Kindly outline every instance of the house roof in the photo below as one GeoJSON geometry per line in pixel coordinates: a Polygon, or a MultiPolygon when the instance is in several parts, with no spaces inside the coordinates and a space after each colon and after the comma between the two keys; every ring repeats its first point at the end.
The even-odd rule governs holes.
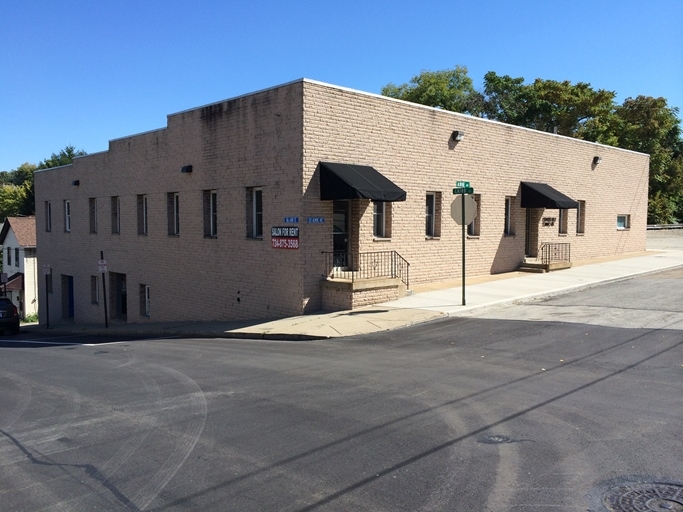
{"type": "Polygon", "coordinates": [[[35,216],[29,216],[25,217],[7,217],[4,222],[0,231],[0,245],[4,245],[5,239],[10,228],[13,232],[18,242],[21,247],[36,247],[36,231],[35,216]]]}

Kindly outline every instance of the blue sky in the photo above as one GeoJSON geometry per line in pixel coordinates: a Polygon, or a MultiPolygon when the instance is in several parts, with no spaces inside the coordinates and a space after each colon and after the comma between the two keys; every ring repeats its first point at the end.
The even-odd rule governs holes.
{"type": "Polygon", "coordinates": [[[108,149],[108,140],[166,126],[166,115],[305,77],[377,94],[387,82],[404,83],[421,71],[466,66],[477,88],[481,88],[484,74],[489,71],[532,80],[538,78],[589,82],[593,87],[616,91],[620,102],[630,96],[645,95],[668,98],[669,105],[683,108],[683,0],[545,0],[359,1],[291,0],[287,1],[181,0],[5,0],[0,6],[0,171],[11,170],[25,162],[37,163],[68,144],[91,153],[108,149]]]}

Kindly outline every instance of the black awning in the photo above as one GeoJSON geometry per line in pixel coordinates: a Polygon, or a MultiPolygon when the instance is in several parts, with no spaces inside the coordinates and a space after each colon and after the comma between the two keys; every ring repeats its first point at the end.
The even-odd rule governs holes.
{"type": "Polygon", "coordinates": [[[406,201],[406,192],[372,167],[340,163],[320,162],[320,200],[359,199],[370,199],[376,201],[406,201]]]}
{"type": "Polygon", "coordinates": [[[521,182],[521,207],[526,208],[568,209],[578,208],[578,202],[577,202],[548,185],[543,183],[521,182]]]}

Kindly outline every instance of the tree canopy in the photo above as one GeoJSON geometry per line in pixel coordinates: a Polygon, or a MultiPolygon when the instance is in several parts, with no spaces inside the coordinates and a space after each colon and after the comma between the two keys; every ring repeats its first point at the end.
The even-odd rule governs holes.
{"type": "Polygon", "coordinates": [[[615,102],[616,92],[593,88],[589,83],[538,79],[528,84],[522,77],[501,76],[492,71],[486,73],[482,92],[475,90],[464,66],[456,66],[453,70],[423,71],[407,84],[397,85],[390,83],[381,90],[383,95],[530,128],[646,153],[650,155],[648,223],[674,223],[683,221],[683,141],[677,108],[668,106],[666,99],[643,96],[628,98],[620,105],[615,102]]]}
{"type": "Polygon", "coordinates": [[[73,146],[69,145],[57,153],[53,153],[39,164],[25,163],[11,171],[0,172],[0,218],[3,222],[7,216],[28,215],[35,215],[34,171],[70,164],[75,157],[87,154],[84,150],[78,150],[73,146]]]}

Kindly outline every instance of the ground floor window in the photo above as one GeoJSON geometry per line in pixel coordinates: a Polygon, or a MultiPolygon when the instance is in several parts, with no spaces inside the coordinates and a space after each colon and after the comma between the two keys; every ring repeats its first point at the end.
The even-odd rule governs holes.
{"type": "Polygon", "coordinates": [[[585,233],[585,201],[579,199],[578,203],[577,214],[577,220],[576,233],[581,234],[585,233]]]}
{"type": "Polygon", "coordinates": [[[246,200],[247,234],[247,238],[263,239],[263,193],[261,187],[248,187],[246,200]]]}
{"type": "Polygon", "coordinates": [[[617,229],[621,230],[625,230],[630,229],[630,215],[617,215],[617,229]]]}
{"type": "Polygon", "coordinates": [[[426,218],[425,216],[426,223],[425,236],[429,238],[437,238],[441,236],[440,230],[441,224],[441,202],[442,204],[441,192],[428,192],[426,195],[426,218]]]}
{"type": "Polygon", "coordinates": [[[559,234],[567,234],[568,230],[568,210],[566,209],[559,209],[559,234]]]}
{"type": "Polygon", "coordinates": [[[144,284],[140,284],[140,315],[150,317],[150,287],[144,284]]]}
{"type": "Polygon", "coordinates": [[[98,277],[94,275],[90,275],[91,304],[99,304],[99,284],[98,277]]]}
{"type": "Polygon", "coordinates": [[[391,203],[382,201],[373,201],[373,236],[376,238],[391,238],[391,203]]]}
{"type": "Polygon", "coordinates": [[[472,237],[476,237],[480,236],[481,228],[480,230],[481,222],[481,194],[474,194],[472,197],[474,198],[476,205],[476,215],[473,221],[467,225],[467,232],[468,236],[472,237]]]}
{"type": "Polygon", "coordinates": [[[504,230],[504,234],[510,236],[514,235],[514,226],[513,211],[514,197],[506,197],[505,200],[504,230]]]}

